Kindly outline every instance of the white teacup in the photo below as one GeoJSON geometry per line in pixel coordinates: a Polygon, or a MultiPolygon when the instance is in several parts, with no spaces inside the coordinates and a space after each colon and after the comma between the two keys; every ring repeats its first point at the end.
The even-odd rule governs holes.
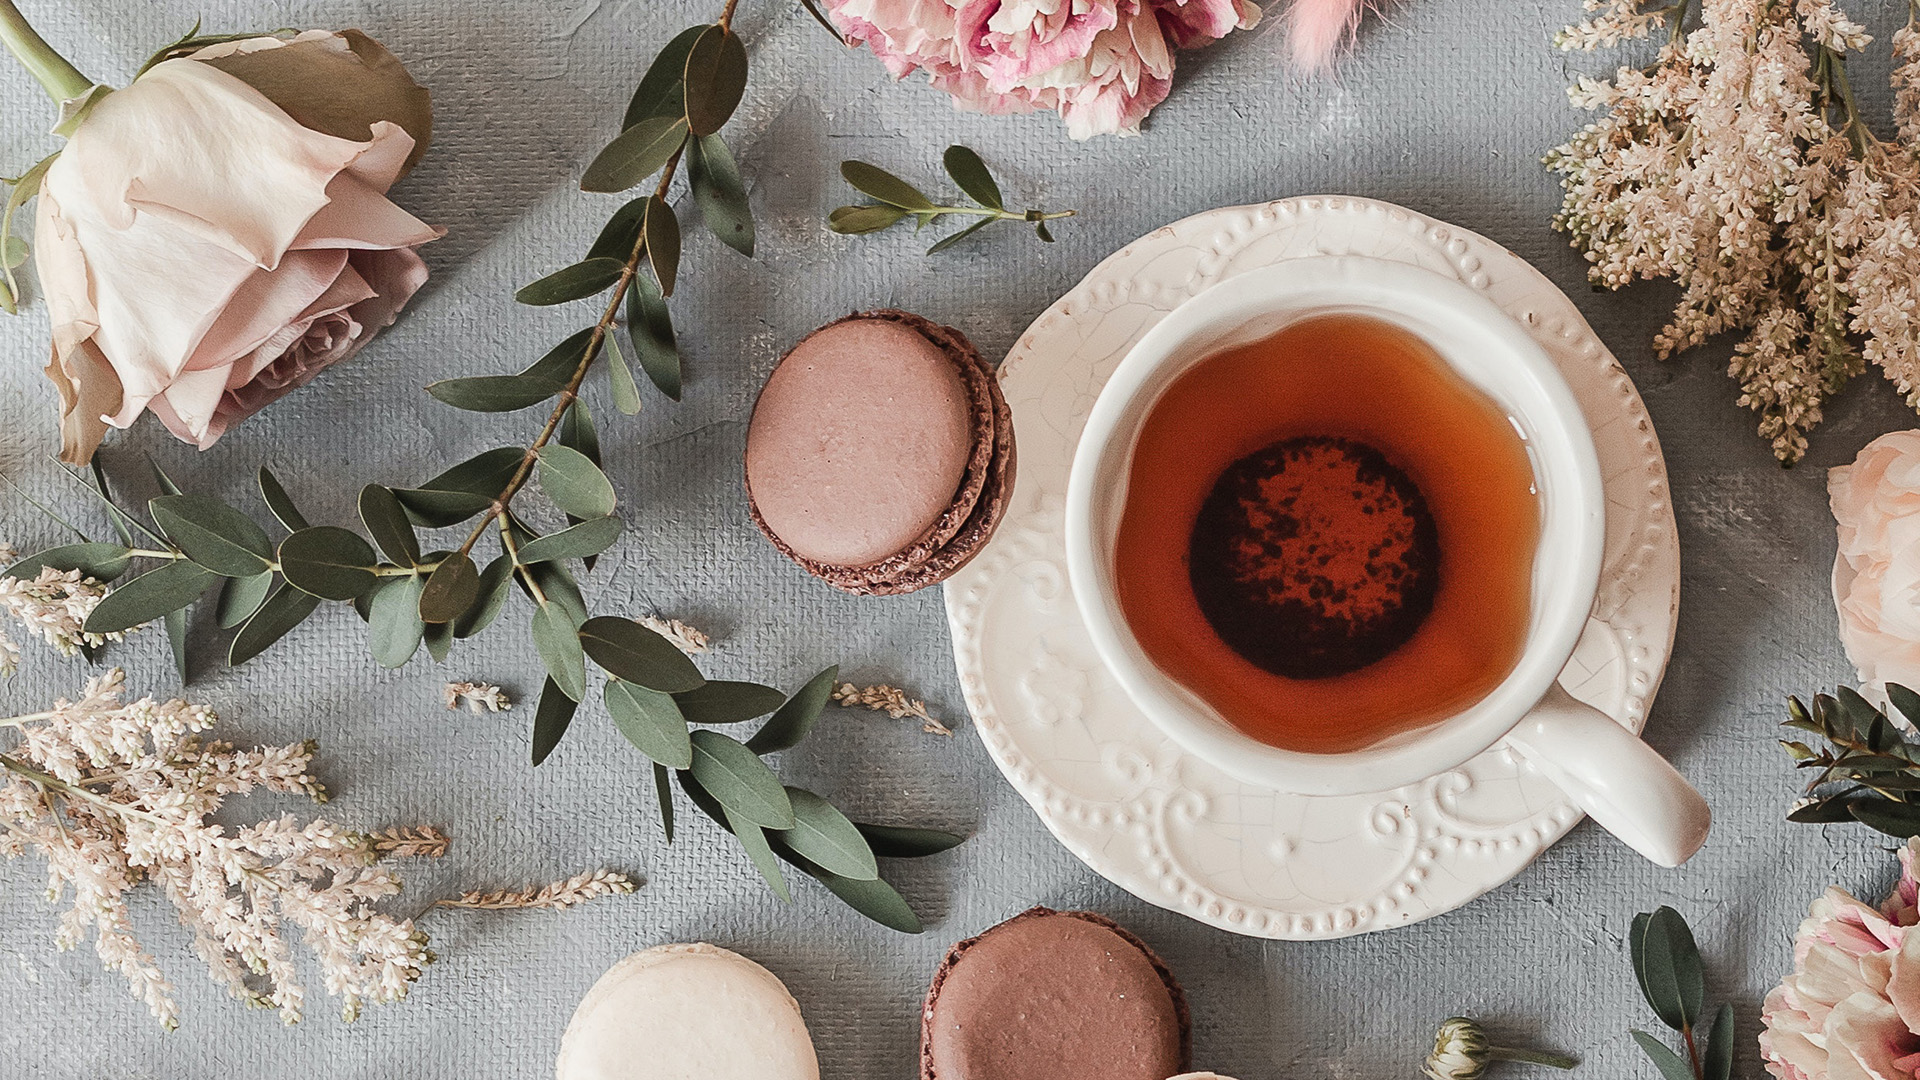
{"type": "Polygon", "coordinates": [[[1077,602],[1099,653],[1131,699],[1180,746],[1244,782],[1309,795],[1356,795],[1391,790],[1457,767],[1503,740],[1603,826],[1647,858],[1674,867],[1696,853],[1709,832],[1710,812],[1703,799],[1664,759],[1610,717],[1571,698],[1557,683],[1586,625],[1597,591],[1604,546],[1605,493],[1592,437],[1572,392],[1540,346],[1496,304],[1458,282],[1414,266],[1363,257],[1331,256],[1289,261],[1234,277],[1184,303],[1144,336],[1117,367],[1091,412],[1073,462],[1066,507],[1068,566],[1077,602]],[[1523,655],[1507,678],[1479,701],[1448,718],[1355,751],[1321,754],[1272,747],[1241,732],[1199,696],[1162,672],[1136,642],[1113,588],[1114,550],[1138,433],[1164,389],[1193,363],[1227,348],[1259,340],[1305,318],[1339,313],[1367,315],[1400,326],[1426,341],[1455,371],[1506,409],[1527,442],[1542,505],[1541,531],[1533,569],[1531,617],[1523,655]]]}

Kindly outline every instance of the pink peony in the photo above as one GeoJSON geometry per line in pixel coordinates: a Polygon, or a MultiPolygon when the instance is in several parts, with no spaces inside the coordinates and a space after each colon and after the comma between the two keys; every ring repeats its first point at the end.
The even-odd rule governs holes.
{"type": "Polygon", "coordinates": [[[1795,969],[1766,997],[1759,1043],[1770,1073],[1781,1080],[1912,1080],[1920,1066],[1920,933],[1910,933],[1917,919],[1914,861],[1920,839],[1901,850],[1902,875],[1898,886],[1880,910],[1869,906],[1836,887],[1815,901],[1798,931],[1794,947],[1795,969]]]}
{"type": "Polygon", "coordinates": [[[829,0],[829,7],[850,41],[867,45],[897,79],[920,69],[962,109],[997,114],[1050,110],[1061,114],[1073,139],[1085,139],[1097,134],[1137,134],[1144,116],[1170,92],[1174,49],[1197,47],[1258,23],[1262,10],[1250,0],[829,0]]]}
{"type": "Polygon", "coordinates": [[[1851,465],[1829,470],[1830,505],[1838,526],[1838,551],[1833,580],[1841,641],[1869,696],[1881,696],[1887,680],[1920,688],[1920,430],[1889,433],[1868,444],[1851,465]]]}

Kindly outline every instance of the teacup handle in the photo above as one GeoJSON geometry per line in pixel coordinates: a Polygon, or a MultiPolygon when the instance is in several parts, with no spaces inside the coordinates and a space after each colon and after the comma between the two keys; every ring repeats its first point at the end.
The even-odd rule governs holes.
{"type": "Polygon", "coordinates": [[[1542,702],[1506,737],[1509,743],[1596,822],[1630,847],[1661,866],[1674,867],[1686,862],[1705,843],[1711,824],[1711,811],[1702,796],[1656,751],[1604,713],[1573,698],[1556,682],[1542,702]]]}

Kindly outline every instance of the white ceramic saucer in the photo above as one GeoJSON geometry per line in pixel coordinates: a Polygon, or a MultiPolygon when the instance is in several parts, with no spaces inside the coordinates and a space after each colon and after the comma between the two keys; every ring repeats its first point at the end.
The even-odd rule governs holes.
{"type": "Polygon", "coordinates": [[[1372,796],[1325,798],[1286,794],[1247,785],[1182,752],[1129,702],[1095,655],[1068,587],[1063,536],[1064,493],[1073,452],[1092,403],[1119,359],[1167,312],[1205,288],[1249,269],[1304,256],[1350,254],[1397,260],[1454,277],[1488,296],[1536,336],[1571,384],[1598,444],[1609,502],[1606,562],[1596,608],[1562,683],[1570,692],[1639,731],[1670,654],[1678,602],[1679,553],[1663,458],[1643,404],[1630,380],[1567,297],[1527,263],[1481,236],[1390,204],[1343,197],[1313,197],[1211,211],[1159,229],[1108,258],[1029,327],[1000,368],[1021,459],[1013,504],[989,547],[945,587],[961,685],[977,729],[997,764],[1060,841],[1093,869],[1140,898],[1231,932],[1280,939],[1324,939],[1404,925],[1454,909],[1512,878],[1580,819],[1578,811],[1503,746],[1418,784],[1372,796]]]}

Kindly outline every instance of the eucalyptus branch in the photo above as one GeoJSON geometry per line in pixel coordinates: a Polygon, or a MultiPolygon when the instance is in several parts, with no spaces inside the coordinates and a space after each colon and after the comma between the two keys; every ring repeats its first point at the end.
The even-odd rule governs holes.
{"type": "Polygon", "coordinates": [[[944,157],[945,170],[975,205],[938,204],[912,184],[880,168],[861,161],[842,162],[841,175],[855,189],[873,199],[873,203],[840,207],[829,214],[829,229],[850,236],[882,231],[912,216],[921,229],[942,217],[973,216],[983,219],[934,243],[927,254],[942,251],[994,222],[1010,220],[1032,223],[1040,240],[1054,242],[1046,222],[1074,216],[1077,211],[1007,210],[999,185],[979,155],[965,146],[950,146],[944,157]]]}

